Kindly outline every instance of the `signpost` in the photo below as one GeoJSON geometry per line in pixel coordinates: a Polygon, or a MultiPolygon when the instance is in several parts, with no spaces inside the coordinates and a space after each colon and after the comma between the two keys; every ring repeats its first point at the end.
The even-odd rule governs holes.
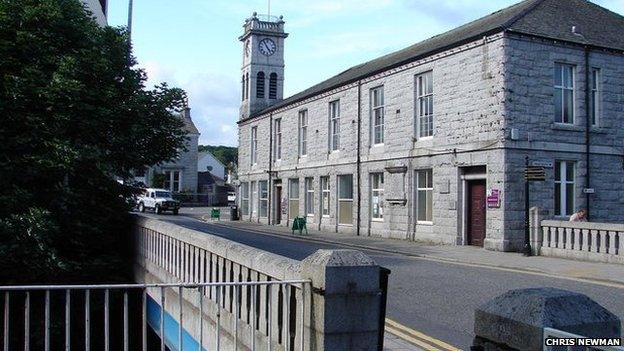
{"type": "Polygon", "coordinates": [[[525,243],[523,252],[525,256],[531,256],[532,250],[530,240],[530,216],[529,187],[530,182],[542,181],[546,181],[545,167],[550,166],[544,162],[532,162],[533,166],[529,166],[529,157],[528,154],[525,158],[525,169],[524,173],[525,183],[525,243]]]}

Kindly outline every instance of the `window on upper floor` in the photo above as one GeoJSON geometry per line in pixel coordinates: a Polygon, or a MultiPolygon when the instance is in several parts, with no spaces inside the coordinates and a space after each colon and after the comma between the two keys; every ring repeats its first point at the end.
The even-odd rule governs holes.
{"type": "Polygon", "coordinates": [[[574,86],[575,66],[567,64],[557,63],[556,62],[554,72],[555,120],[556,123],[574,124],[574,112],[575,108],[574,97],[574,86]]]}
{"type": "Polygon", "coordinates": [[[256,82],[256,97],[259,98],[264,98],[265,96],[265,76],[264,72],[261,71],[257,73],[256,82]]]}
{"type": "Polygon", "coordinates": [[[241,80],[241,100],[244,101],[245,99],[245,76],[243,73],[241,80]]]}
{"type": "Polygon", "coordinates": [[[329,103],[329,151],[335,151],[339,150],[340,146],[340,99],[329,103]]]}
{"type": "Polygon", "coordinates": [[[308,134],[307,136],[308,118],[308,110],[300,110],[298,116],[299,127],[298,138],[299,152],[299,156],[307,156],[307,140],[308,134]]]}
{"type": "Polygon", "coordinates": [[[429,137],[433,136],[434,110],[433,79],[433,75],[432,71],[430,71],[416,76],[416,95],[417,99],[416,104],[416,114],[417,118],[416,122],[417,136],[421,138],[429,137]]]}
{"type": "Polygon", "coordinates": [[[277,91],[278,77],[276,73],[272,73],[270,74],[269,83],[269,99],[277,99],[277,91]]]}
{"type": "Polygon", "coordinates": [[[281,118],[274,120],[274,158],[276,161],[281,160],[282,152],[282,141],[281,118]]]}
{"type": "Polygon", "coordinates": [[[592,126],[598,126],[600,123],[602,103],[601,69],[597,68],[592,68],[590,78],[591,79],[590,84],[591,92],[590,109],[591,122],[592,126]]]}
{"type": "Polygon", "coordinates": [[[555,216],[569,216],[574,213],[575,203],[575,162],[571,161],[555,161],[555,216]]]}
{"type": "Polygon", "coordinates": [[[258,146],[257,139],[257,126],[251,128],[251,132],[250,153],[250,160],[252,165],[258,164],[257,163],[257,144],[258,146]]]}
{"type": "Polygon", "coordinates": [[[371,133],[373,144],[374,145],[384,144],[384,86],[371,89],[370,93],[371,115],[371,126],[372,128],[371,133]]]}
{"type": "Polygon", "coordinates": [[[249,90],[250,86],[249,77],[249,73],[246,73],[245,78],[245,85],[244,90],[245,98],[243,99],[247,100],[249,97],[249,90]]]}

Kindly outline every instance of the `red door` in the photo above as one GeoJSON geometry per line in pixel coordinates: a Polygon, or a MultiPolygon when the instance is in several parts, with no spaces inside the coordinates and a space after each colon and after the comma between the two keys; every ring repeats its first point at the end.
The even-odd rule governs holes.
{"type": "Polygon", "coordinates": [[[468,238],[468,244],[476,246],[483,246],[486,232],[486,184],[485,180],[477,180],[468,182],[468,238]]]}

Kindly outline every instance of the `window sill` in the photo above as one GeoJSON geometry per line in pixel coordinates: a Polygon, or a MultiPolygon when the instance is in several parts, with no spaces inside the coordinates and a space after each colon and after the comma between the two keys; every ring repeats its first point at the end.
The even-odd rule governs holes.
{"type": "Polygon", "coordinates": [[[331,218],[331,216],[329,215],[322,215],[322,218],[331,218]]]}
{"type": "Polygon", "coordinates": [[[432,226],[435,224],[431,221],[417,221],[416,224],[419,225],[428,226],[432,226]]]}
{"type": "Polygon", "coordinates": [[[593,126],[590,128],[590,132],[592,133],[599,134],[607,134],[609,131],[609,129],[601,126],[593,126]]]}
{"type": "Polygon", "coordinates": [[[422,142],[427,141],[433,140],[434,137],[432,136],[429,136],[425,137],[414,138],[415,140],[415,142],[424,141],[422,142]]]}
{"type": "Polygon", "coordinates": [[[372,217],[371,222],[382,223],[384,222],[384,219],[382,218],[373,218],[372,217]]]}
{"type": "Polygon", "coordinates": [[[354,227],[354,225],[352,224],[345,224],[339,223],[338,226],[341,227],[354,227]]]}
{"type": "Polygon", "coordinates": [[[579,132],[583,132],[585,128],[584,127],[573,124],[555,122],[551,124],[551,128],[554,130],[573,131],[579,132]]]}
{"type": "Polygon", "coordinates": [[[380,144],[374,144],[370,147],[373,148],[379,148],[384,146],[386,144],[382,143],[378,143],[380,144]]]}

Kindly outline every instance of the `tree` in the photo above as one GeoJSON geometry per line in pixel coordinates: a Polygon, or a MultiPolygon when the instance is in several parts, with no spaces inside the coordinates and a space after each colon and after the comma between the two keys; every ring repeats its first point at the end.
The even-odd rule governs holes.
{"type": "Polygon", "coordinates": [[[184,145],[185,137],[181,121],[175,114],[181,110],[185,96],[183,90],[170,88],[164,84],[150,90],[145,87],[146,73],[138,68],[124,29],[97,26],[79,0],[0,0],[0,178],[3,188],[0,201],[0,283],[107,281],[125,279],[124,271],[132,268],[124,261],[132,240],[127,235],[129,228],[128,204],[124,199],[135,190],[115,182],[115,177],[130,177],[130,171],[175,158],[184,145]]]}

